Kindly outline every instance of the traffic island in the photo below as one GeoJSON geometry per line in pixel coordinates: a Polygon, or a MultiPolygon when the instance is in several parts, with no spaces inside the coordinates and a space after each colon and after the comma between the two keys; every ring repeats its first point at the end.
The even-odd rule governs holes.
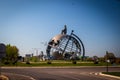
{"type": "Polygon", "coordinates": [[[101,72],[100,75],[110,77],[118,79],[120,79],[120,72],[101,72]]]}

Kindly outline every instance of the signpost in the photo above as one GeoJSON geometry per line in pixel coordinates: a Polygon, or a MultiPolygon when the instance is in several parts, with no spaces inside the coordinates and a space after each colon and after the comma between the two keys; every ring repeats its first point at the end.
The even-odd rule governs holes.
{"type": "Polygon", "coordinates": [[[1,74],[1,60],[4,56],[5,58],[6,52],[6,46],[2,43],[0,43],[0,76],[1,74]]]}

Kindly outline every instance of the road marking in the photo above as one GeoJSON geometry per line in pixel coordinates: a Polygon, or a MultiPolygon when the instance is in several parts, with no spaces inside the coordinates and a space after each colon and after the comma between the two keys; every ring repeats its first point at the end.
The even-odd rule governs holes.
{"type": "Polygon", "coordinates": [[[14,73],[4,72],[6,73],[2,73],[4,74],[8,73],[7,74],[19,75],[25,77],[26,77],[32,80],[37,80],[32,77],[27,75],[26,75],[14,73]]]}
{"type": "Polygon", "coordinates": [[[97,72],[91,72],[88,74],[93,75],[99,75],[99,73],[97,72]]]}

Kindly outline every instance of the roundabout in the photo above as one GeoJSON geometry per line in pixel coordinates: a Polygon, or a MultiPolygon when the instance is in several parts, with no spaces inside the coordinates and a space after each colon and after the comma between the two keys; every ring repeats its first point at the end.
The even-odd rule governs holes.
{"type": "MultiPolygon", "coordinates": [[[[119,79],[111,77],[104,76],[99,74],[100,72],[104,72],[105,71],[105,67],[81,67],[73,68],[75,67],[71,68],[73,67],[69,68],[64,68],[63,66],[63,68],[45,67],[3,67],[2,70],[2,74],[7,73],[9,73],[5,75],[7,76],[8,74],[9,79],[14,80],[12,79],[16,80],[21,80],[22,77],[24,78],[22,80],[26,80],[27,76],[28,76],[33,79],[30,79],[30,80],[34,79],[35,80],[119,80],[119,79]],[[15,76],[16,74],[16,78],[15,76]],[[20,76],[20,79],[19,78],[20,76]]],[[[118,72],[120,71],[120,67],[110,67],[110,71],[114,72],[118,72]]],[[[29,80],[28,78],[27,80],[29,80]]]]}

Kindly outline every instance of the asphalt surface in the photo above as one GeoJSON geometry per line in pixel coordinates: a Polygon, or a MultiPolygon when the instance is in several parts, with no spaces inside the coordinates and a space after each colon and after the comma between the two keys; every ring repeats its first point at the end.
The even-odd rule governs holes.
{"type": "MultiPolygon", "coordinates": [[[[35,79],[36,80],[119,80],[114,78],[108,77],[107,77],[99,75],[99,72],[105,72],[106,70],[106,68],[104,67],[87,67],[71,68],[46,68],[48,67],[44,68],[38,68],[40,67],[35,68],[37,67],[31,68],[33,67],[29,68],[30,67],[26,68],[24,68],[18,67],[20,68],[15,67],[17,68],[13,67],[15,68],[2,68],[2,73],[9,77],[10,79],[11,80],[34,80],[29,78],[31,78],[31,77],[35,79]],[[17,75],[17,79],[16,77],[15,75],[17,75]],[[28,78],[30,79],[27,79],[28,78]]],[[[114,71],[116,72],[120,72],[120,67],[111,67],[110,66],[109,71],[115,72],[114,71]]]]}

